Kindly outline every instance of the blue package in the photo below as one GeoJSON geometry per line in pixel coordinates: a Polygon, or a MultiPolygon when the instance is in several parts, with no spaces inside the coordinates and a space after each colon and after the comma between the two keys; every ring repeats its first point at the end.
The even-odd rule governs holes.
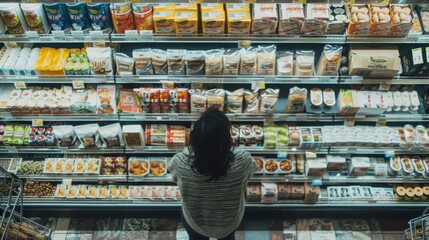
{"type": "Polygon", "coordinates": [[[66,4],[62,3],[54,3],[52,4],[44,4],[44,7],[49,21],[52,27],[52,30],[59,31],[63,30],[64,31],[68,32],[71,30],[71,26],[67,12],[66,4]]]}
{"type": "Polygon", "coordinates": [[[86,4],[84,3],[79,3],[75,4],[67,4],[67,8],[69,17],[71,22],[74,29],[75,30],[83,31],[87,31],[91,30],[90,18],[89,17],[86,4]]]}
{"type": "Polygon", "coordinates": [[[105,33],[110,33],[112,30],[112,22],[109,8],[109,4],[100,3],[98,4],[89,4],[87,5],[88,11],[92,26],[95,30],[103,31],[105,33]]]}

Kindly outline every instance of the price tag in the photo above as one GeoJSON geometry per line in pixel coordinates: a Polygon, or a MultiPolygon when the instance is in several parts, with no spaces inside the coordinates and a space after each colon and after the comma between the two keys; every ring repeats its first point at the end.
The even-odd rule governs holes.
{"type": "Polygon", "coordinates": [[[246,3],[252,4],[256,3],[256,0],[244,0],[241,2],[246,3]]]}
{"type": "Polygon", "coordinates": [[[40,127],[44,125],[43,119],[32,119],[32,126],[36,127],[40,127]]]}
{"type": "Polygon", "coordinates": [[[14,82],[14,85],[16,89],[23,89],[27,88],[26,85],[26,83],[22,81],[18,82],[14,82]]]}
{"type": "Polygon", "coordinates": [[[353,118],[347,118],[346,120],[345,118],[344,125],[347,126],[354,126],[355,124],[355,119],[353,118]]]}
{"type": "Polygon", "coordinates": [[[83,31],[71,31],[71,35],[74,37],[81,38],[84,36],[83,31]]]}
{"type": "Polygon", "coordinates": [[[203,82],[191,82],[191,88],[198,89],[202,89],[203,87],[203,82]]]}
{"type": "Polygon", "coordinates": [[[379,90],[382,91],[389,91],[391,87],[391,83],[389,82],[382,82],[379,87],[379,90]]]}
{"type": "Polygon", "coordinates": [[[203,3],[203,0],[189,0],[190,5],[191,4],[195,4],[195,3],[199,4],[203,3]]]}
{"type": "Polygon", "coordinates": [[[130,3],[140,3],[140,1],[138,0],[129,0],[130,3]]]}
{"type": "Polygon", "coordinates": [[[93,1],[91,0],[78,0],[79,3],[90,3],[93,1]]]}
{"type": "Polygon", "coordinates": [[[317,153],[314,151],[306,151],[306,157],[307,159],[312,158],[317,158],[317,153]]]}
{"type": "Polygon", "coordinates": [[[386,159],[387,158],[391,158],[395,157],[395,151],[391,150],[392,151],[386,151],[385,154],[386,159]]]}
{"type": "Polygon", "coordinates": [[[251,89],[254,90],[265,89],[265,81],[261,80],[257,81],[252,81],[251,84],[251,89]]]}
{"type": "Polygon", "coordinates": [[[174,88],[174,82],[172,81],[162,81],[162,84],[163,88],[167,88],[171,89],[174,88]]]}
{"type": "Polygon", "coordinates": [[[71,185],[72,183],[72,179],[63,179],[62,182],[63,185],[71,185]]]}
{"type": "Polygon", "coordinates": [[[17,153],[18,152],[16,147],[14,146],[6,146],[6,150],[7,149],[9,153],[17,153]]]}
{"type": "Polygon", "coordinates": [[[140,32],[140,36],[142,41],[153,41],[153,31],[151,30],[141,30],[140,32]]]}
{"type": "Polygon", "coordinates": [[[19,47],[17,43],[18,42],[8,41],[4,43],[7,48],[18,48],[19,47]]]}
{"type": "Polygon", "coordinates": [[[386,126],[387,122],[387,120],[383,118],[379,118],[377,121],[376,126],[386,126]]]}
{"type": "Polygon", "coordinates": [[[238,43],[238,48],[249,48],[251,45],[251,40],[239,40],[238,43]]]}
{"type": "Polygon", "coordinates": [[[277,154],[277,158],[287,158],[287,151],[279,151],[277,154]]]}
{"type": "Polygon", "coordinates": [[[101,38],[103,33],[101,32],[103,31],[90,31],[90,35],[93,39],[97,39],[101,38]]]}
{"type": "Polygon", "coordinates": [[[63,31],[52,31],[52,36],[53,34],[54,38],[61,39],[65,39],[65,32],[63,31]]]}
{"type": "Polygon", "coordinates": [[[38,31],[27,31],[26,34],[28,38],[39,38],[39,36],[37,32],[38,31]]]}
{"type": "Polygon", "coordinates": [[[137,40],[138,38],[138,31],[136,30],[125,30],[125,36],[127,40],[137,40]]]}
{"type": "Polygon", "coordinates": [[[311,183],[312,186],[321,186],[322,184],[322,180],[320,179],[313,179],[311,183]]]}
{"type": "Polygon", "coordinates": [[[74,89],[83,89],[85,88],[84,81],[78,80],[80,81],[73,81],[72,84],[74,89]]]}

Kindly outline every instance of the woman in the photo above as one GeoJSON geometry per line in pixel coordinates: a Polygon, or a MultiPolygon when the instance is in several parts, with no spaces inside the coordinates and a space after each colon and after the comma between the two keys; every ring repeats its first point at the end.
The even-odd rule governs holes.
{"type": "Polygon", "coordinates": [[[244,193],[247,182],[257,169],[257,165],[248,152],[233,149],[232,140],[230,133],[231,125],[224,113],[216,109],[208,109],[194,125],[190,135],[190,146],[184,149],[182,153],[176,154],[170,162],[169,169],[180,190],[182,197],[182,221],[191,240],[205,240],[209,237],[228,240],[233,240],[235,231],[243,218],[244,210],[244,193]]]}

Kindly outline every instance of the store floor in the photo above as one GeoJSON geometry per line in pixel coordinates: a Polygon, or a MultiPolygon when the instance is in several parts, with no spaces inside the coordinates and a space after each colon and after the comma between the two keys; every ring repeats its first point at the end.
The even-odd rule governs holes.
{"type": "MultiPolygon", "coordinates": [[[[336,240],[346,240],[350,239],[367,240],[402,240],[404,237],[403,230],[407,227],[407,223],[401,220],[387,219],[362,219],[342,218],[338,219],[320,218],[300,218],[296,219],[270,220],[268,219],[244,219],[236,234],[236,240],[336,240]]],[[[87,218],[83,219],[77,218],[31,218],[41,224],[54,229],[52,239],[57,240],[169,240],[185,240],[189,238],[178,219],[172,218],[105,218],[101,219],[87,218]]]]}

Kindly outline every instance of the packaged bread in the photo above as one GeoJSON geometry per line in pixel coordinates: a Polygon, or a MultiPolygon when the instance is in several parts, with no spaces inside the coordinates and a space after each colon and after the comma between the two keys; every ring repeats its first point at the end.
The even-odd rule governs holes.
{"type": "Polygon", "coordinates": [[[329,19],[329,4],[311,4],[311,3],[306,5],[306,17],[305,19],[303,31],[303,35],[310,35],[317,36],[324,35],[329,19]]]}
{"type": "Polygon", "coordinates": [[[88,47],[86,49],[89,61],[90,61],[91,69],[91,74],[94,75],[112,75],[113,73],[112,62],[111,52],[111,48],[109,47],[103,48],[105,47],[88,47]]]}
{"type": "Polygon", "coordinates": [[[205,111],[207,107],[207,96],[205,92],[205,91],[197,89],[192,89],[188,91],[191,96],[190,98],[191,106],[191,113],[200,113],[205,111]]]}
{"type": "Polygon", "coordinates": [[[189,11],[191,10],[185,11],[177,11],[177,8],[176,10],[174,22],[175,24],[175,30],[176,34],[181,35],[194,35],[198,34],[198,29],[199,31],[198,24],[199,24],[198,19],[198,13],[195,9],[195,11],[189,11]]]}
{"type": "Polygon", "coordinates": [[[245,89],[243,93],[244,95],[244,103],[245,101],[244,109],[244,113],[256,114],[259,113],[259,97],[258,99],[259,94],[258,91],[246,90],[245,89]]]}
{"type": "Polygon", "coordinates": [[[252,24],[251,30],[252,34],[274,34],[276,33],[278,21],[277,4],[271,3],[257,3],[253,5],[252,24]]]}
{"type": "Polygon", "coordinates": [[[226,95],[227,101],[226,106],[226,112],[229,113],[242,113],[243,109],[243,99],[244,89],[240,88],[242,89],[238,89],[232,92],[228,91],[226,91],[226,95]]]}
{"type": "Polygon", "coordinates": [[[154,31],[155,33],[168,34],[175,33],[175,20],[176,14],[174,10],[156,10],[156,7],[153,15],[154,31]]]}
{"type": "Polygon", "coordinates": [[[317,69],[317,75],[321,76],[324,75],[333,76],[337,75],[341,64],[342,48],[342,46],[338,45],[325,45],[320,58],[317,69]]]}
{"type": "Polygon", "coordinates": [[[205,71],[205,60],[204,51],[186,51],[185,62],[186,60],[186,75],[204,75],[205,71]]]}
{"type": "Polygon", "coordinates": [[[286,112],[289,113],[298,113],[303,112],[305,111],[305,107],[307,96],[307,89],[304,88],[294,87],[289,90],[289,94],[286,108],[286,112]]]}
{"type": "Polygon", "coordinates": [[[125,54],[121,53],[116,53],[115,56],[116,66],[116,70],[119,75],[127,75],[129,76],[133,74],[134,68],[134,63],[135,63],[134,59],[130,57],[125,54]]]}
{"type": "Polygon", "coordinates": [[[272,45],[268,46],[260,46],[258,47],[257,60],[257,66],[256,73],[259,75],[274,75],[275,71],[276,57],[276,47],[275,45],[272,45]]]}
{"type": "Polygon", "coordinates": [[[287,4],[283,3],[284,4],[279,4],[280,7],[279,12],[279,27],[278,32],[279,34],[294,35],[300,35],[302,32],[302,28],[303,28],[305,16],[304,15],[304,5],[300,3],[291,3],[287,4]]]}
{"type": "Polygon", "coordinates": [[[266,89],[261,92],[260,99],[260,113],[267,113],[272,114],[275,112],[276,106],[279,96],[280,89],[266,89]]]}
{"type": "Polygon", "coordinates": [[[153,73],[151,54],[152,50],[149,48],[146,48],[142,49],[134,49],[132,53],[133,58],[135,62],[135,65],[136,75],[152,75],[153,73]]]}
{"type": "Polygon", "coordinates": [[[258,54],[258,49],[253,47],[251,47],[241,51],[241,56],[240,71],[240,75],[252,75],[256,74],[258,54]]]}
{"type": "Polygon", "coordinates": [[[230,34],[248,34],[250,33],[251,21],[251,15],[249,11],[245,12],[228,12],[227,15],[227,33],[230,34]]]}
{"type": "Polygon", "coordinates": [[[352,4],[354,5],[349,5],[350,9],[350,22],[348,26],[348,30],[347,31],[348,35],[365,36],[369,34],[370,24],[370,15],[368,5],[364,4],[352,4]]]}
{"type": "Polygon", "coordinates": [[[241,60],[240,51],[241,53],[240,49],[236,48],[232,48],[234,49],[228,49],[224,52],[223,59],[223,75],[238,75],[240,64],[240,58],[241,60]]]}
{"type": "Polygon", "coordinates": [[[152,49],[151,56],[152,65],[154,70],[154,73],[157,75],[164,75],[168,74],[167,54],[168,53],[164,50],[158,49],[152,49]]]}
{"type": "Polygon", "coordinates": [[[221,75],[223,71],[223,58],[224,50],[222,49],[212,49],[214,50],[209,50],[205,52],[205,75],[221,75]]]}
{"type": "Polygon", "coordinates": [[[225,13],[223,10],[219,10],[207,11],[202,10],[202,17],[201,15],[202,21],[202,33],[205,34],[224,34],[225,22],[225,13]]]}
{"type": "Polygon", "coordinates": [[[261,199],[261,187],[260,183],[248,183],[246,189],[246,200],[250,202],[259,202],[261,199]]]}
{"type": "Polygon", "coordinates": [[[168,49],[167,52],[168,73],[170,75],[185,75],[185,58],[186,50],[184,49],[168,49]]]}
{"type": "Polygon", "coordinates": [[[294,52],[292,51],[278,51],[277,54],[277,75],[293,75],[294,67],[294,52]]]}
{"type": "Polygon", "coordinates": [[[313,50],[297,50],[295,54],[296,61],[295,62],[295,75],[302,76],[314,75],[314,68],[315,54],[313,50]]]}
{"type": "Polygon", "coordinates": [[[207,108],[215,108],[221,111],[224,111],[225,92],[225,90],[221,89],[220,89],[213,89],[206,91],[207,99],[207,108]]]}

